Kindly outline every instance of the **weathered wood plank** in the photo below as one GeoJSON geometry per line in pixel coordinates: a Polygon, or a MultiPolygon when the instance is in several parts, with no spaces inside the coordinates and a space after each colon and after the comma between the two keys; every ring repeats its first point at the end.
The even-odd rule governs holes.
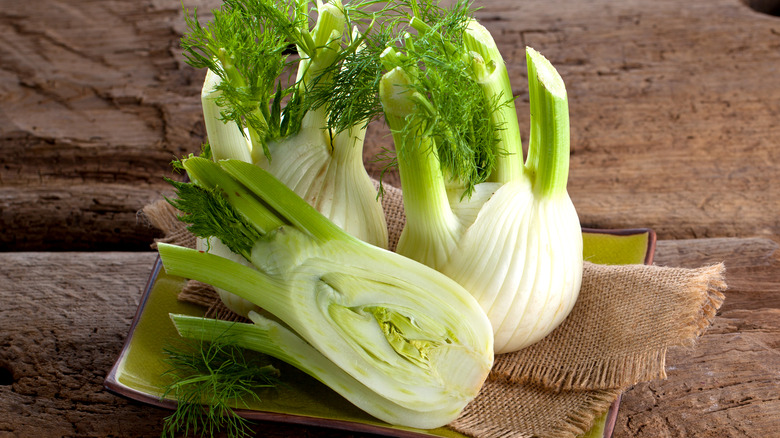
{"type": "Polygon", "coordinates": [[[778,414],[780,410],[780,309],[732,310],[716,318],[714,326],[704,335],[693,349],[677,348],[669,352],[667,359],[668,379],[638,384],[624,395],[616,424],[615,438],[626,437],[752,437],[759,438],[777,436],[778,414]]]}
{"type": "Polygon", "coordinates": [[[3,269],[0,273],[0,296],[4,300],[0,316],[0,368],[11,372],[12,382],[5,382],[0,388],[0,433],[9,433],[13,436],[108,436],[123,428],[148,431],[159,428],[161,413],[111,395],[102,388],[102,382],[120,351],[149,273],[155,259],[155,253],[8,253],[1,256],[3,269]]]}
{"type": "MultiPolygon", "coordinates": [[[[144,249],[151,234],[135,221],[136,212],[166,187],[161,178],[170,174],[169,165],[172,158],[197,149],[205,134],[198,105],[203,73],[184,67],[177,42],[184,27],[180,1],[122,1],[90,2],[73,0],[5,3],[0,18],[0,176],[0,250],[67,250],[91,248],[144,249]]],[[[220,2],[201,2],[197,4],[210,8],[220,2]]]]}
{"type": "MultiPolygon", "coordinates": [[[[154,252],[42,253],[0,253],[0,298],[0,371],[0,414],[0,436],[83,437],[116,436],[123,437],[158,436],[165,411],[116,397],[102,388],[103,379],[120,351],[155,257],[154,252]]],[[[677,348],[668,353],[668,380],[639,384],[624,395],[616,436],[674,436],[697,437],[734,436],[765,437],[774,434],[780,410],[780,309],[752,307],[725,311],[693,349],[677,348]]],[[[685,242],[688,248],[722,247],[727,265],[731,262],[746,269],[728,271],[728,281],[745,284],[745,291],[761,293],[764,283],[749,284],[756,274],[776,273],[776,264],[766,260],[777,248],[763,239],[704,239],[685,242]]],[[[677,243],[659,242],[659,261],[687,265],[688,259],[682,254],[690,251],[693,265],[709,262],[707,253],[697,259],[696,250],[686,251],[677,243]]],[[[265,437],[351,436],[340,432],[263,424],[265,437]]]]}
{"type": "MultiPolygon", "coordinates": [[[[569,89],[572,130],[572,163],[570,191],[585,226],[608,228],[645,226],[654,228],[661,238],[780,236],[780,174],[777,170],[780,138],[780,84],[775,69],[780,60],[778,20],[752,11],[739,0],[696,2],[669,0],[650,2],[597,0],[588,2],[496,0],[481,2],[479,16],[494,34],[507,61],[518,102],[520,125],[527,134],[527,102],[523,45],[532,45],[550,58],[559,69],[569,89]]],[[[177,43],[185,27],[179,0],[111,1],[47,0],[39,2],[9,2],[0,15],[0,198],[0,250],[72,249],[73,242],[60,236],[65,228],[78,235],[74,241],[119,249],[142,249],[148,234],[132,220],[144,201],[161,192],[171,158],[197,149],[205,137],[197,101],[203,75],[183,64],[177,43]],[[72,185],[93,185],[93,190],[75,190],[71,198],[19,206],[21,202],[36,201],[37,194],[72,185]],[[93,211],[95,198],[103,203],[130,187],[147,193],[122,198],[109,212],[93,211]],[[29,229],[26,217],[34,217],[40,226],[29,229]],[[84,230],[84,224],[95,225],[94,234],[84,230]]],[[[390,143],[385,131],[375,125],[368,134],[366,160],[390,143]]],[[[219,4],[218,0],[190,0],[183,3],[206,10],[219,4]]],[[[377,175],[381,165],[368,162],[371,173],[377,175]]],[[[392,173],[387,181],[398,182],[392,173]]]]}
{"type": "Polygon", "coordinates": [[[764,308],[780,309],[780,282],[777,277],[780,270],[780,245],[772,240],[760,238],[741,239],[735,238],[714,238],[658,242],[655,260],[656,264],[668,266],[695,267],[723,262],[726,267],[726,277],[729,288],[726,294],[726,300],[719,311],[725,312],[737,309],[745,309],[756,310],[764,308]]]}
{"type": "Polygon", "coordinates": [[[32,249],[40,250],[97,251],[128,249],[147,250],[155,237],[160,237],[160,232],[149,225],[133,206],[140,208],[172,193],[169,186],[113,183],[97,184],[60,181],[23,187],[15,186],[3,187],[0,191],[0,229],[7,230],[0,239],[0,251],[32,249]]]}
{"type": "MultiPolygon", "coordinates": [[[[103,382],[122,347],[156,256],[153,252],[107,253],[0,253],[0,351],[0,416],[0,437],[88,437],[160,437],[163,419],[170,412],[113,395],[103,388],[103,382]]],[[[264,435],[272,438],[320,436],[317,432],[302,428],[273,425],[264,435]]],[[[321,436],[346,436],[327,431],[321,436]]]]}
{"type": "MultiPolygon", "coordinates": [[[[492,2],[483,14],[497,18],[487,25],[501,37],[503,53],[508,54],[513,83],[523,103],[527,100],[518,50],[524,43],[538,48],[558,67],[569,89],[573,147],[570,192],[584,224],[609,228],[652,226],[663,239],[674,238],[777,235],[780,192],[777,187],[777,143],[780,130],[776,123],[780,88],[767,89],[767,82],[779,84],[777,77],[761,65],[778,62],[778,20],[755,13],[737,1],[686,2],[668,1],[654,2],[569,2],[559,5],[544,1],[526,1],[519,7],[509,7],[510,2],[492,2]],[[506,6],[499,16],[492,9],[501,3],[506,6]]],[[[528,118],[523,107],[520,120],[528,118]]]]}
{"type": "Polygon", "coordinates": [[[756,238],[750,239],[718,238],[658,242],[655,260],[659,265],[693,267],[724,261],[726,266],[728,287],[724,304],[713,325],[692,348],[675,348],[670,350],[667,359],[668,379],[638,384],[624,395],[614,437],[759,437],[776,435],[777,414],[780,410],[780,292],[777,281],[779,245],[772,240],[756,238]]]}

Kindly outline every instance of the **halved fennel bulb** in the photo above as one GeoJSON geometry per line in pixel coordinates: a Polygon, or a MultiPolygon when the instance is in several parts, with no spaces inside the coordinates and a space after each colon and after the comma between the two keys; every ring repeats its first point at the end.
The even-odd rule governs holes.
{"type": "Polygon", "coordinates": [[[282,325],[249,311],[252,326],[201,319],[189,324],[173,316],[182,335],[206,339],[229,336],[241,346],[256,349],[288,361],[327,384],[362,409],[387,422],[411,427],[430,428],[448,424],[478,393],[493,363],[493,335],[489,320],[475,299],[460,285],[443,274],[410,259],[366,243],[338,228],[268,173],[254,165],[233,160],[217,163],[201,158],[187,158],[183,163],[193,183],[176,183],[178,199],[171,201],[184,212],[193,233],[217,237],[232,250],[251,262],[250,266],[207,253],[160,243],[158,249],[167,273],[205,282],[250,301],[275,317],[282,325]]]}

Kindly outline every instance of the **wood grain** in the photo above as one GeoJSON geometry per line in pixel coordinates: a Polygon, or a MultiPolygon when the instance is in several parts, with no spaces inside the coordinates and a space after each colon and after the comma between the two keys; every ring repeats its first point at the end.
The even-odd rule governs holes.
{"type": "Polygon", "coordinates": [[[729,287],[724,304],[714,323],[692,348],[672,348],[667,355],[667,379],[637,384],[623,396],[615,431],[615,437],[751,437],[776,436],[777,414],[780,410],[780,298],[776,274],[780,268],[778,244],[768,239],[715,238],[680,241],[659,241],[655,259],[658,265],[692,267],[725,262],[729,287]],[[770,278],[774,276],[772,281],[755,280],[770,278]]]}
{"type": "Polygon", "coordinates": [[[729,238],[715,238],[709,239],[666,241],[658,242],[655,263],[660,265],[688,267],[690,268],[724,262],[726,268],[728,285],[727,298],[721,308],[721,312],[737,309],[780,309],[780,283],[776,275],[780,270],[780,244],[770,239],[758,238],[745,239],[729,238]]]}
{"type": "MultiPolygon", "coordinates": [[[[494,35],[507,62],[518,103],[518,116],[527,139],[528,102],[523,47],[531,44],[552,60],[566,81],[570,99],[572,143],[571,194],[585,226],[606,228],[653,227],[662,239],[780,235],[780,148],[780,80],[775,68],[780,60],[780,20],[753,11],[738,0],[642,2],[530,0],[518,5],[512,0],[483,1],[478,16],[494,35]]],[[[184,64],[177,44],[184,30],[181,2],[174,0],[119,1],[45,0],[32,7],[26,2],[10,2],[0,15],[0,208],[0,250],[59,250],[88,249],[143,250],[153,234],[135,221],[136,211],[166,188],[161,178],[170,175],[168,164],[173,157],[197,150],[205,138],[198,98],[203,74],[184,64]],[[89,186],[65,196],[43,197],[74,184],[89,186]]],[[[371,161],[381,149],[391,146],[386,129],[377,123],[370,128],[364,155],[370,172],[376,177],[382,165],[371,161]]],[[[215,0],[185,1],[184,5],[206,11],[220,3],[215,0]]],[[[397,185],[397,175],[391,173],[386,180],[397,185]]]]}
{"type": "Polygon", "coordinates": [[[90,436],[109,436],[119,429],[159,429],[162,414],[113,396],[102,388],[102,381],[119,353],[142,292],[147,277],[155,259],[154,253],[55,253],[3,253],[0,293],[4,300],[0,316],[3,326],[0,335],[0,366],[12,374],[12,383],[0,387],[0,433],[21,437],[90,436]]]}
{"type": "MultiPolygon", "coordinates": [[[[116,397],[102,388],[103,380],[120,350],[156,256],[153,252],[59,253],[0,253],[0,297],[4,297],[0,313],[0,369],[8,371],[12,380],[0,385],[0,436],[39,437],[76,436],[91,437],[110,436],[133,437],[158,435],[166,411],[116,397]]],[[[615,437],[679,436],[684,437],[773,436],[780,406],[780,309],[757,306],[746,299],[738,301],[716,318],[714,325],[693,348],[677,348],[668,353],[668,379],[636,385],[623,396],[615,437]]],[[[728,271],[729,283],[748,283],[751,277],[778,271],[776,262],[766,262],[776,251],[776,245],[765,239],[728,239],[727,265],[733,259],[745,269],[728,271]]],[[[270,437],[352,436],[346,433],[264,423],[260,426],[270,437]]],[[[670,264],[680,259],[677,242],[660,241],[657,262],[670,264]]],[[[687,242],[688,247],[726,247],[722,239],[703,239],[687,242]]],[[[769,294],[758,284],[748,291],[728,291],[726,302],[741,294],[769,294]]],[[[709,263],[709,255],[692,263],[709,263]]]]}
{"type": "MultiPolygon", "coordinates": [[[[693,348],[669,351],[667,380],[638,384],[624,395],[615,437],[778,437],[780,378],[780,147],[780,18],[752,11],[746,4],[767,1],[597,0],[484,0],[478,16],[495,37],[508,65],[523,137],[528,133],[528,99],[523,48],[530,44],[554,63],[567,84],[571,117],[572,155],[569,190],[584,226],[600,228],[651,227],[659,234],[656,264],[693,267],[725,261],[729,286],[726,301],[714,325],[693,348]]],[[[136,212],[168,191],[169,160],[198,149],[205,139],[198,98],[204,73],[185,65],[177,43],[184,31],[182,5],[208,11],[220,0],[42,0],[35,2],[4,2],[0,12],[0,429],[0,437],[157,437],[166,411],[117,397],[103,389],[102,381],[121,348],[155,256],[147,248],[157,234],[136,212]]],[[[372,161],[379,151],[390,146],[387,128],[375,122],[368,133],[363,157],[371,174],[377,177],[382,165],[372,161]]],[[[352,436],[341,432],[262,423],[257,430],[269,437],[352,436]]],[[[386,181],[398,185],[397,173],[390,173],[386,181]]]]}
{"type": "MultiPolygon", "coordinates": [[[[486,24],[497,37],[509,64],[512,82],[522,103],[527,101],[520,48],[525,44],[539,49],[557,66],[569,89],[572,141],[570,193],[585,225],[609,228],[644,226],[654,228],[662,239],[681,238],[778,235],[780,199],[778,163],[780,128],[776,122],[780,108],[780,78],[772,68],[780,59],[779,20],[754,12],[736,0],[684,2],[666,0],[653,2],[567,2],[559,5],[546,1],[526,1],[516,8],[509,2],[490,2],[482,16],[496,18],[486,24]]],[[[520,121],[527,119],[527,109],[520,104],[520,121]]]]}
{"type": "Polygon", "coordinates": [[[0,15],[0,99],[0,227],[5,231],[0,238],[0,250],[23,250],[146,249],[154,233],[136,220],[136,213],[151,199],[157,199],[167,187],[161,178],[171,175],[169,163],[173,158],[198,149],[204,135],[198,100],[203,74],[185,66],[179,53],[178,40],[184,30],[181,2],[175,1],[43,1],[32,6],[27,2],[6,2],[0,15]]]}
{"type": "MultiPolygon", "coordinates": [[[[154,252],[115,252],[41,253],[18,252],[0,254],[0,298],[0,377],[0,401],[0,437],[39,438],[74,437],[160,437],[163,419],[171,412],[116,396],[103,388],[103,381],[120,352],[156,257],[154,252]]],[[[353,435],[333,431],[263,423],[256,428],[269,438],[329,436],[348,437],[353,435]]]]}
{"type": "Polygon", "coordinates": [[[762,309],[758,310],[735,310],[723,313],[693,349],[678,348],[670,351],[667,360],[668,379],[638,384],[623,396],[614,436],[619,437],[768,437],[777,436],[778,413],[780,409],[780,309],[762,309]]]}

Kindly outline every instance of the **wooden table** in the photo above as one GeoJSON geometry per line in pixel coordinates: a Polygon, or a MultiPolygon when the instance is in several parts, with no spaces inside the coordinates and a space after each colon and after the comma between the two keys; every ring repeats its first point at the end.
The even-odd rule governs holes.
{"type": "MultiPolygon", "coordinates": [[[[780,437],[780,76],[780,18],[757,12],[739,0],[682,1],[590,0],[485,0],[478,15],[496,38],[509,66],[523,132],[527,133],[528,104],[523,47],[528,44],[548,56],[561,73],[569,89],[572,141],[570,192],[584,226],[604,228],[651,227],[659,234],[656,264],[693,267],[725,261],[729,286],[726,300],[711,329],[692,347],[669,352],[667,380],[638,384],[623,396],[615,437],[780,437]]],[[[198,149],[205,136],[198,99],[203,73],[184,65],[177,43],[184,29],[180,0],[43,0],[36,2],[4,1],[0,14],[0,303],[0,437],[157,437],[165,411],[118,397],[102,388],[103,379],[120,350],[156,255],[148,248],[157,232],[139,219],[138,210],[168,190],[162,179],[172,158],[198,149]]],[[[279,425],[263,425],[268,436],[351,436],[345,433],[279,425]]],[[[388,141],[382,128],[373,128],[366,144],[367,159],[388,141]]],[[[208,10],[219,3],[215,0],[185,0],[183,4],[208,10]]],[[[779,2],[763,1],[765,11],[779,2]]]]}

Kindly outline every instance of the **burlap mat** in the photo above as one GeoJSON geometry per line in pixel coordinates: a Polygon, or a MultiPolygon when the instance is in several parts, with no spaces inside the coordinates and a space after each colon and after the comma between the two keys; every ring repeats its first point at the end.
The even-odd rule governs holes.
{"type": "MultiPolygon", "coordinates": [[[[461,433],[478,438],[537,437],[574,437],[584,434],[598,417],[606,412],[621,392],[635,383],[665,377],[665,358],[668,347],[691,345],[710,324],[724,298],[724,268],[722,264],[694,269],[672,268],[642,265],[608,266],[585,263],[582,288],[576,305],[562,325],[542,341],[518,352],[497,356],[489,378],[478,396],[449,427],[461,433]]],[[[150,223],[166,235],[161,241],[194,247],[195,239],[176,218],[178,211],[162,200],[144,208],[143,213],[150,223]]],[[[224,306],[210,286],[190,281],[179,295],[180,299],[208,307],[207,316],[229,320],[242,320],[224,306]]],[[[400,189],[386,186],[383,202],[389,229],[390,248],[394,249],[405,220],[400,189]]]]}

